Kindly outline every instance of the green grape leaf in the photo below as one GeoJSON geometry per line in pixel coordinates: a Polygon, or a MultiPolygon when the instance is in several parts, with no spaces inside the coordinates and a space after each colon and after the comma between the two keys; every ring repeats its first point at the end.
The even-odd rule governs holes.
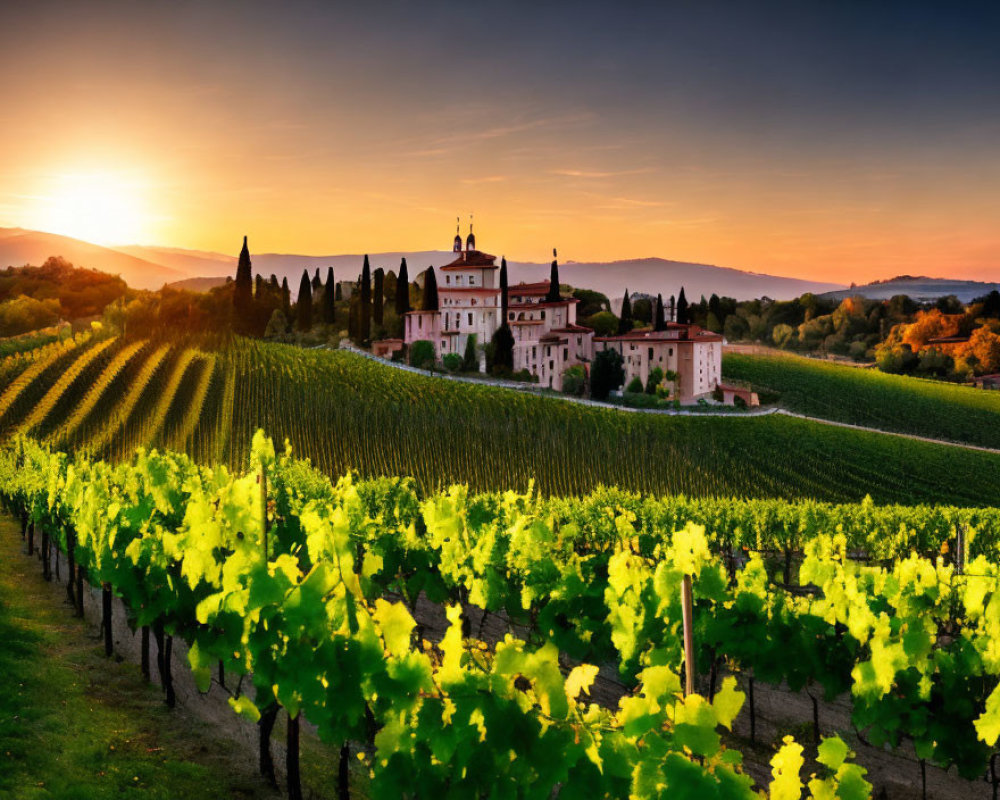
{"type": "Polygon", "coordinates": [[[715,713],[718,723],[731,730],[733,721],[742,707],[746,695],[736,688],[737,684],[735,677],[730,676],[725,678],[720,689],[712,700],[712,707],[715,713]]]}
{"type": "Polygon", "coordinates": [[[996,686],[987,698],[985,710],[974,722],[975,729],[979,738],[990,747],[994,746],[1000,736],[1000,686],[996,686]]]}
{"type": "Polygon", "coordinates": [[[802,746],[796,743],[791,735],[783,738],[783,745],[771,760],[773,778],[770,787],[770,800],[797,800],[801,797],[802,783],[800,779],[800,772],[804,762],[802,746]]]}
{"type": "Polygon", "coordinates": [[[373,616],[379,624],[388,650],[393,656],[401,657],[410,649],[411,633],[416,624],[409,612],[403,603],[390,603],[381,598],[377,598],[373,616]]]}
{"type": "Polygon", "coordinates": [[[824,737],[818,748],[817,762],[835,771],[840,767],[849,754],[849,750],[846,744],[837,736],[831,737],[824,737]]]}
{"type": "Polygon", "coordinates": [[[229,698],[229,703],[235,712],[255,723],[260,719],[261,715],[259,709],[246,695],[242,695],[238,698],[229,698]]]}
{"type": "Polygon", "coordinates": [[[589,694],[589,690],[599,671],[597,666],[585,664],[573,668],[567,677],[565,683],[565,689],[567,698],[570,702],[574,702],[579,696],[581,692],[589,694]]]}

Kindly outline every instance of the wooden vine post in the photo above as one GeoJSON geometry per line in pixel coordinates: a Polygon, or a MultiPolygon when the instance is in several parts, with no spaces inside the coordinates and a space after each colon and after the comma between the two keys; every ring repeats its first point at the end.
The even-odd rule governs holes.
{"type": "Polygon", "coordinates": [[[685,697],[694,693],[694,679],[695,675],[693,629],[693,606],[692,579],[690,575],[683,575],[681,594],[682,608],[685,666],[685,697]]]}

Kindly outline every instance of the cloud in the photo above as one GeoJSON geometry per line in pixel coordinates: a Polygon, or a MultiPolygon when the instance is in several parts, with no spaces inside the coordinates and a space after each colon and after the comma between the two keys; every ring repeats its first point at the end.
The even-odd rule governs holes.
{"type": "Polygon", "coordinates": [[[477,178],[466,178],[461,180],[461,183],[473,185],[489,183],[497,183],[507,181],[507,176],[499,175],[495,175],[493,176],[488,176],[477,178]]]}
{"type": "Polygon", "coordinates": [[[573,169],[564,169],[550,170],[549,174],[566,177],[590,179],[601,179],[624,176],[649,173],[651,170],[647,168],[637,169],[614,171],[597,171],[573,169]]]}

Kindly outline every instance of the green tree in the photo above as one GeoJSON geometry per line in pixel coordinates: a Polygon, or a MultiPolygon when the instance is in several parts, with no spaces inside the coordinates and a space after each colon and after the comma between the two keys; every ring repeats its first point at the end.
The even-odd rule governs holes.
{"type": "Polygon", "coordinates": [[[276,338],[284,335],[288,329],[288,320],[280,307],[273,311],[265,329],[264,334],[265,338],[276,338]]]}
{"type": "Polygon", "coordinates": [[[427,268],[425,276],[423,292],[422,307],[422,311],[436,311],[439,309],[437,284],[435,271],[433,266],[427,268]]]}
{"type": "Polygon", "coordinates": [[[374,284],[372,291],[373,313],[373,319],[376,325],[382,326],[384,317],[383,313],[384,301],[384,270],[378,267],[374,272],[373,280],[374,284]]]}
{"type": "Polygon", "coordinates": [[[323,322],[328,325],[334,324],[335,320],[335,302],[336,286],[332,265],[328,270],[326,282],[323,289],[323,322]]]}
{"type": "Polygon", "coordinates": [[[620,335],[628,332],[633,329],[631,306],[629,294],[627,288],[624,294],[621,311],[619,318],[617,332],[620,335]]]}
{"type": "Polygon", "coordinates": [[[510,374],[513,370],[513,351],[515,342],[509,326],[505,320],[495,332],[491,340],[493,358],[492,359],[492,368],[494,372],[510,374]]]}
{"type": "Polygon", "coordinates": [[[298,329],[302,331],[309,331],[312,326],[312,310],[313,312],[311,284],[307,269],[303,271],[296,303],[297,325],[298,329]]]}
{"type": "Polygon", "coordinates": [[[290,292],[287,277],[284,277],[281,285],[281,300],[283,313],[288,321],[291,317],[291,305],[290,292]]]}
{"type": "Polygon", "coordinates": [[[546,302],[557,302],[561,299],[559,279],[558,264],[555,258],[551,263],[549,287],[546,297],[546,302]]]}
{"type": "Polygon", "coordinates": [[[471,334],[467,336],[464,354],[461,364],[461,368],[463,372],[479,372],[479,361],[476,348],[476,334],[471,334]]]}
{"type": "Polygon", "coordinates": [[[463,368],[463,357],[456,353],[448,353],[443,357],[442,361],[446,370],[454,374],[463,368]]]}
{"type": "Polygon", "coordinates": [[[427,340],[417,340],[411,344],[409,349],[410,365],[420,368],[425,368],[433,365],[435,358],[435,349],[433,343],[427,340]]]}
{"type": "Polygon", "coordinates": [[[689,305],[685,295],[685,291],[683,287],[681,287],[677,301],[676,310],[676,321],[681,324],[690,324],[689,305]]]}
{"type": "Polygon", "coordinates": [[[631,311],[633,320],[652,325],[654,317],[654,304],[649,298],[641,297],[631,304],[631,311]]]}
{"type": "Polygon", "coordinates": [[[585,323],[586,326],[592,328],[597,336],[614,336],[618,330],[619,320],[611,311],[601,311],[586,318],[585,323]]]}
{"type": "Polygon", "coordinates": [[[666,326],[665,311],[661,294],[658,294],[657,297],[653,324],[654,326],[654,331],[661,331],[666,330],[666,326]]]}
{"type": "Polygon", "coordinates": [[[407,263],[405,257],[402,258],[399,273],[397,279],[397,288],[395,296],[395,309],[397,316],[402,320],[404,314],[408,313],[411,309],[409,295],[409,284],[407,263]]]}
{"type": "Polygon", "coordinates": [[[586,375],[584,367],[580,364],[576,364],[564,370],[562,377],[562,392],[567,395],[580,396],[584,394],[586,383],[586,375]]]}
{"type": "Polygon", "coordinates": [[[610,348],[597,352],[592,363],[591,376],[591,398],[598,400],[606,400],[612,390],[616,389],[624,383],[625,375],[622,358],[618,351],[610,348]]]}
{"type": "Polygon", "coordinates": [[[360,324],[359,337],[362,343],[366,343],[370,340],[371,323],[372,301],[371,292],[371,273],[369,261],[367,253],[364,258],[363,267],[360,279],[360,324]]]}
{"type": "Polygon", "coordinates": [[[587,289],[574,289],[572,293],[573,297],[580,301],[577,307],[576,313],[577,319],[584,319],[600,312],[610,310],[610,302],[605,295],[595,291],[587,289]]]}
{"type": "Polygon", "coordinates": [[[506,259],[502,256],[499,278],[499,285],[501,297],[501,319],[503,325],[507,324],[508,318],[509,298],[508,275],[506,259]]]}
{"type": "Polygon", "coordinates": [[[663,381],[664,377],[664,372],[660,367],[656,367],[650,371],[645,388],[646,393],[652,395],[656,394],[658,388],[663,381]]]}
{"type": "Polygon", "coordinates": [[[233,299],[236,327],[238,331],[245,332],[251,323],[253,300],[253,280],[250,256],[248,249],[247,237],[244,236],[242,248],[239,255],[235,283],[233,293],[233,299]]]}

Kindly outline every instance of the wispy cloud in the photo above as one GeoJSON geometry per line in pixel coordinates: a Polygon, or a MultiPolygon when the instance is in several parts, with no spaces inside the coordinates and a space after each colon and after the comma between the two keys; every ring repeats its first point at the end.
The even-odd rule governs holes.
{"type": "Polygon", "coordinates": [[[486,176],[478,178],[465,178],[461,180],[461,183],[466,184],[473,185],[503,182],[507,180],[507,176],[501,175],[495,175],[491,176],[486,176]]]}
{"type": "Polygon", "coordinates": [[[589,179],[602,179],[641,174],[645,174],[652,171],[648,168],[636,169],[613,171],[602,171],[571,169],[562,169],[550,170],[548,174],[566,177],[589,179]]]}
{"type": "Polygon", "coordinates": [[[612,197],[594,207],[598,209],[609,210],[625,210],[641,208],[658,208],[673,204],[665,201],[649,200],[644,200],[635,198],[621,197],[612,197]]]}

